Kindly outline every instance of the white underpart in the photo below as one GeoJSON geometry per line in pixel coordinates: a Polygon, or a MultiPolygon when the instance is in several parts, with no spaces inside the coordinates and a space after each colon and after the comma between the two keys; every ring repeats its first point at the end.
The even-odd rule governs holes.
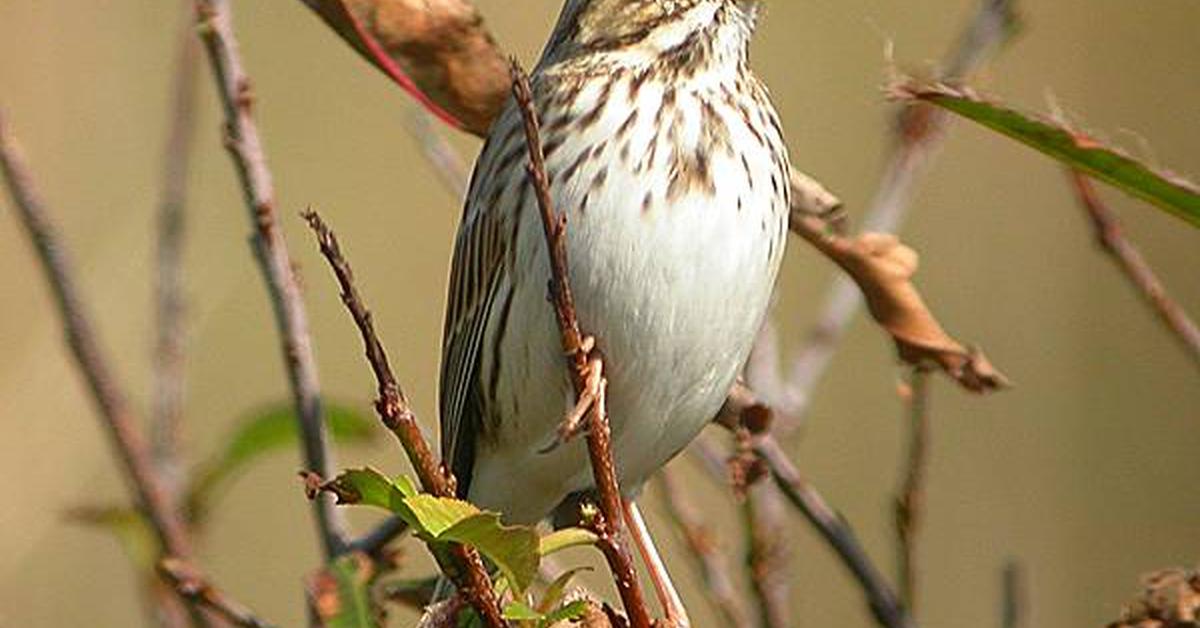
{"type": "MultiPolygon", "coordinates": [[[[663,90],[648,81],[637,94],[638,119],[631,134],[630,161],[621,162],[615,136],[631,109],[611,103],[583,137],[559,148],[547,159],[550,173],[566,169],[583,150],[608,139],[611,144],[600,161],[591,160],[568,183],[556,182],[551,192],[559,210],[568,213],[568,252],[571,282],[583,331],[595,334],[606,361],[609,410],[620,483],[627,494],[634,494],[648,477],[689,443],[715,415],[746,358],[767,309],[782,253],[786,222],[786,190],[774,191],[770,180],[776,166],[772,152],[757,141],[735,111],[724,117],[735,150],[708,153],[716,194],[690,193],[672,203],[666,202],[669,145],[660,146],[650,170],[661,174],[652,180],[634,174],[633,167],[650,153],[655,115],[663,99],[663,90]],[[606,184],[590,192],[584,212],[579,208],[600,168],[608,168],[606,184]],[[755,179],[752,192],[747,190],[743,154],[755,179]],[[652,210],[644,214],[642,201],[649,190],[655,195],[652,210]]],[[[517,239],[516,273],[502,281],[499,298],[516,289],[499,353],[504,363],[496,365],[487,350],[481,366],[484,381],[498,365],[502,372],[494,404],[503,421],[495,442],[480,441],[468,497],[478,505],[500,511],[511,522],[536,522],[567,495],[594,485],[583,439],[540,453],[554,441],[556,426],[573,401],[555,319],[546,295],[549,268],[538,211],[530,194],[517,239]]],[[[677,107],[683,112],[682,140],[685,151],[694,150],[701,137],[700,97],[715,99],[720,78],[733,82],[735,71],[705,72],[675,86],[677,107]]],[[[493,307],[483,346],[492,347],[499,329],[499,307],[493,307]]],[[[585,92],[576,102],[580,115],[591,110],[597,94],[585,92]]],[[[628,92],[619,84],[612,91],[618,99],[628,92]]],[[[783,143],[772,128],[760,132],[783,143]]]]}

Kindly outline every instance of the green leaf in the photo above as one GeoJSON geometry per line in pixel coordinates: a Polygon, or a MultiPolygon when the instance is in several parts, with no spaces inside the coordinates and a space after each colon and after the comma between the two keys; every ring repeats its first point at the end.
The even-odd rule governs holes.
{"type": "MultiPolygon", "coordinates": [[[[188,512],[194,517],[202,517],[209,509],[226,482],[268,454],[295,447],[299,440],[299,428],[292,403],[279,403],[253,414],[241,421],[222,449],[201,463],[193,474],[193,481],[187,493],[188,512]]],[[[323,415],[331,438],[334,442],[346,444],[369,442],[380,434],[373,421],[349,407],[330,403],[325,406],[323,415]]]]}
{"type": "Polygon", "coordinates": [[[503,610],[502,617],[507,620],[512,621],[538,621],[544,618],[543,614],[538,612],[522,602],[517,601],[507,604],[503,610]]]}
{"type": "Polygon", "coordinates": [[[381,473],[373,469],[365,467],[364,468],[344,471],[337,478],[322,485],[322,490],[332,493],[337,499],[339,504],[369,505],[396,513],[397,504],[403,503],[405,497],[398,486],[381,473]]]}
{"type": "Polygon", "coordinates": [[[439,536],[439,540],[456,542],[472,546],[497,565],[518,592],[526,590],[536,575],[540,560],[538,550],[539,538],[533,527],[503,525],[497,513],[478,513],[456,523],[439,536]]]}
{"type": "Polygon", "coordinates": [[[379,628],[378,614],[372,604],[370,596],[370,588],[374,573],[369,559],[360,554],[351,554],[337,559],[326,568],[315,575],[308,584],[308,592],[312,609],[320,621],[320,625],[330,628],[379,628]]]}
{"type": "Polygon", "coordinates": [[[538,610],[543,613],[551,612],[549,611],[560,603],[565,595],[567,587],[573,578],[578,574],[585,571],[591,571],[590,567],[578,567],[569,570],[559,575],[546,589],[538,606],[538,610]]]}
{"type": "Polygon", "coordinates": [[[1072,168],[1085,173],[1169,212],[1196,227],[1200,227],[1200,188],[1182,178],[1153,169],[1119,150],[1058,123],[1017,111],[1000,104],[986,101],[970,92],[941,84],[925,85],[911,82],[894,87],[893,91],[899,98],[928,102],[978,123],[1046,154],[1072,168]]]}
{"type": "Polygon", "coordinates": [[[579,599],[566,604],[553,612],[545,615],[542,626],[551,626],[557,623],[565,621],[572,621],[582,619],[586,613],[588,608],[588,600],[579,599]]]}
{"type": "Polygon", "coordinates": [[[543,557],[573,547],[594,545],[598,539],[595,534],[583,528],[573,527],[555,531],[541,538],[538,553],[543,557]]]}
{"type": "Polygon", "coordinates": [[[150,526],[143,515],[135,509],[123,506],[99,507],[84,506],[71,510],[65,515],[69,521],[111,533],[122,549],[137,567],[152,571],[158,557],[158,543],[150,526]]]}
{"type": "Polygon", "coordinates": [[[404,478],[390,480],[374,469],[347,470],[333,480],[322,485],[321,490],[334,494],[342,504],[362,504],[386,509],[402,518],[419,538],[434,544],[459,543],[474,547],[495,564],[513,584],[517,591],[523,591],[532,583],[540,560],[538,535],[532,527],[502,525],[499,514],[482,512],[475,506],[465,501],[417,493],[411,481],[404,478]]]}

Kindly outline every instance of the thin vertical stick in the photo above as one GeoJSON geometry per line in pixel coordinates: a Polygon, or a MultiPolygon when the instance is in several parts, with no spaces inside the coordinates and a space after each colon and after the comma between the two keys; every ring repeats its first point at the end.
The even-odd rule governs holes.
{"type": "Polygon", "coordinates": [[[730,576],[732,571],[713,531],[689,499],[688,492],[681,485],[674,471],[669,467],[664,467],[656,476],[667,514],[678,530],[689,550],[688,554],[701,572],[709,593],[710,601],[720,614],[723,624],[727,626],[748,626],[748,618],[744,605],[730,576]]]}
{"type": "Polygon", "coordinates": [[[156,341],[154,350],[153,391],[150,434],[154,459],[177,506],[180,488],[184,482],[183,462],[180,449],[182,438],[182,409],[186,385],[185,370],[186,331],[183,280],[183,258],[186,224],[186,190],[194,140],[199,48],[189,21],[181,33],[176,70],[173,79],[168,135],[163,156],[162,186],[157,216],[157,243],[154,290],[155,294],[156,341]]]}
{"type": "MultiPolygon", "coordinates": [[[[597,546],[607,560],[632,628],[650,628],[651,622],[631,556],[622,541],[623,509],[613,458],[610,427],[606,405],[606,386],[601,359],[592,355],[578,322],[567,269],[566,216],[557,213],[552,202],[540,134],[539,123],[528,78],[514,60],[511,67],[514,96],[522,112],[529,156],[528,174],[538,202],[552,271],[549,288],[577,400],[586,407],[588,453],[599,498],[601,515],[592,525],[599,538],[597,546]]],[[[560,428],[560,435],[572,431],[560,428]]]]}
{"type": "Polygon", "coordinates": [[[72,261],[38,192],[17,143],[10,135],[2,112],[0,112],[0,168],[23,225],[34,247],[55,299],[65,332],[67,343],[88,386],[119,460],[160,545],[164,554],[187,559],[191,554],[191,545],[185,525],[171,504],[168,491],[155,470],[146,441],[138,429],[138,422],[99,342],[89,309],[77,290],[72,261]]]}
{"type": "MultiPolygon", "coordinates": [[[[441,466],[424,436],[409,403],[392,370],[386,351],[375,330],[372,316],[354,284],[353,271],[343,255],[336,236],[315,212],[309,211],[303,214],[316,236],[321,251],[332,269],[340,287],[342,300],[359,330],[367,360],[375,376],[379,396],[375,405],[380,419],[401,444],[425,491],[439,497],[454,497],[453,479],[441,466]]],[[[456,584],[487,624],[493,628],[503,628],[504,623],[498,601],[479,553],[474,548],[455,544],[451,550],[462,572],[456,574],[456,584]]],[[[365,541],[374,544],[375,553],[380,552],[393,532],[398,532],[403,526],[384,526],[383,531],[386,538],[378,538],[374,532],[365,541]]],[[[357,541],[352,547],[360,547],[363,541],[357,541]]]]}
{"type": "Polygon", "coordinates": [[[909,440],[904,479],[896,497],[894,514],[899,571],[899,587],[902,600],[910,613],[915,612],[917,584],[916,538],[922,515],[922,509],[925,499],[925,480],[927,468],[930,435],[929,402],[930,371],[918,367],[912,371],[907,393],[908,399],[907,405],[909,440]]]}
{"type": "MultiPolygon", "coordinates": [[[[204,42],[225,114],[226,145],[231,155],[254,227],[252,242],[271,300],[281,338],[283,355],[300,424],[306,470],[327,478],[334,467],[323,422],[316,363],[303,299],[282,230],[278,224],[275,192],[256,124],[252,115],[253,97],[233,33],[229,0],[195,0],[198,27],[204,42]]],[[[322,495],[313,501],[316,525],[325,557],[330,558],[344,551],[346,544],[345,522],[330,496],[322,495]]]]}

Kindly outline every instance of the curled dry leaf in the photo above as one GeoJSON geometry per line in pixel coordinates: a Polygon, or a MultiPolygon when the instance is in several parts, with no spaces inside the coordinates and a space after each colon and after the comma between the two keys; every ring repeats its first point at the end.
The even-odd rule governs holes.
{"type": "Polygon", "coordinates": [[[918,254],[890,234],[868,233],[853,238],[831,233],[825,220],[801,210],[793,210],[791,218],[791,229],[836,263],[851,276],[863,292],[871,315],[894,339],[901,360],[915,366],[935,365],[972,392],[988,392],[1008,386],[1008,380],[996,370],[982,353],[975,349],[966,347],[949,336],[930,310],[912,282],[918,263],[918,254]]]}
{"type": "Polygon", "coordinates": [[[489,33],[478,10],[468,0],[304,0],[325,22],[359,53],[440,118],[477,136],[483,136],[508,96],[510,84],[506,57],[489,33]]]}
{"type": "Polygon", "coordinates": [[[1124,608],[1121,619],[1109,625],[1109,628],[1195,628],[1200,626],[1200,571],[1181,569],[1168,569],[1144,576],[1144,590],[1138,598],[1124,608]]]}

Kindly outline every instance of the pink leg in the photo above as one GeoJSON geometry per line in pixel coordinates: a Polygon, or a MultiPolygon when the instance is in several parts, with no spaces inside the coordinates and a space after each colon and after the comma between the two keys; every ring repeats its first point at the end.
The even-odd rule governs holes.
{"type": "Polygon", "coordinates": [[[680,628],[690,628],[690,622],[685,608],[672,582],[664,562],[658,552],[638,506],[632,500],[623,500],[625,522],[635,545],[649,574],[659,601],[671,625],[680,628]]]}

